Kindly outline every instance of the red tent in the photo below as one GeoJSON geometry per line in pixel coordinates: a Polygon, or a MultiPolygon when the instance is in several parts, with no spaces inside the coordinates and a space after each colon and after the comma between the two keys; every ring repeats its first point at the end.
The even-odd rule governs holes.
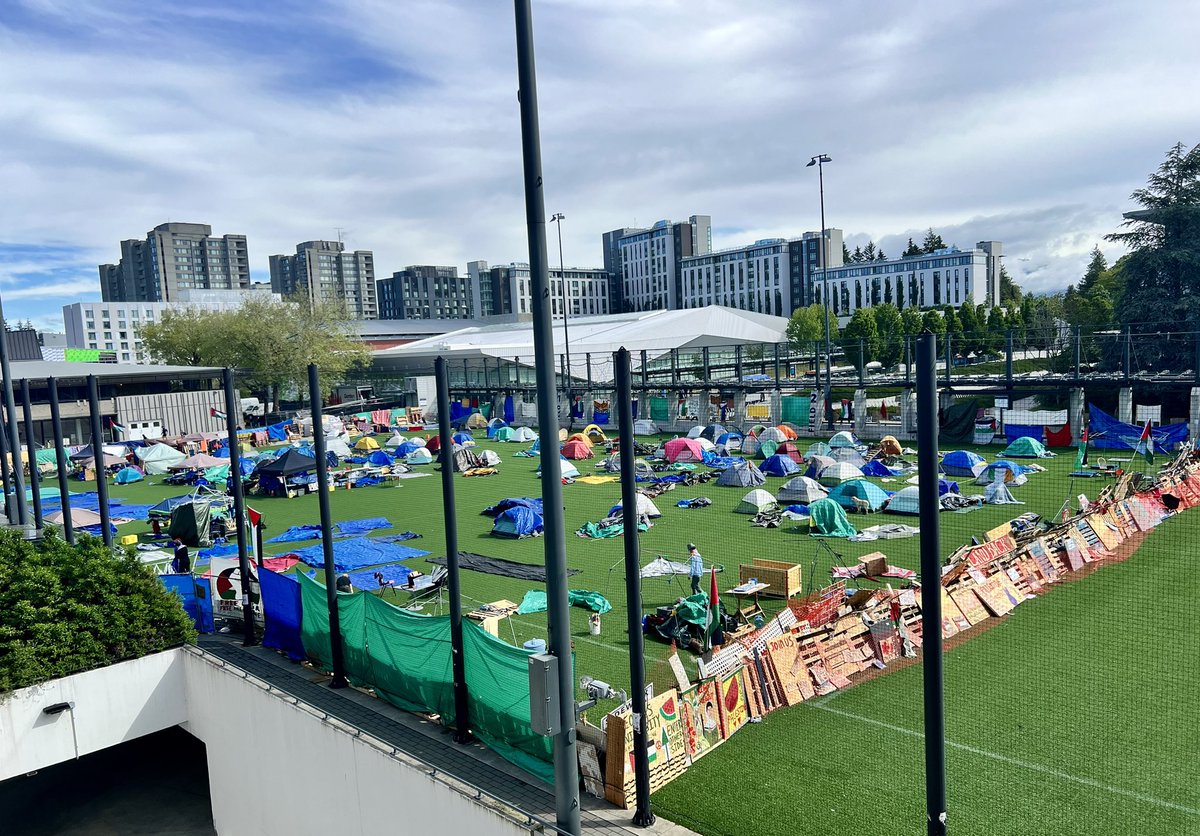
{"type": "Polygon", "coordinates": [[[440,450],[441,440],[440,435],[433,435],[427,440],[426,449],[431,453],[436,453],[440,450]]]}
{"type": "Polygon", "coordinates": [[[572,440],[565,443],[562,448],[562,456],[567,459],[571,459],[575,460],[592,458],[594,454],[591,447],[581,440],[572,440]]]}
{"type": "Polygon", "coordinates": [[[664,455],[669,462],[682,462],[687,463],[694,462],[698,463],[703,461],[703,449],[696,440],[687,438],[678,438],[667,442],[664,447],[664,455]]]}
{"type": "Polygon", "coordinates": [[[785,455],[792,459],[795,463],[804,463],[803,453],[795,442],[791,441],[787,441],[778,445],[776,450],[776,454],[781,455],[785,455]]]}

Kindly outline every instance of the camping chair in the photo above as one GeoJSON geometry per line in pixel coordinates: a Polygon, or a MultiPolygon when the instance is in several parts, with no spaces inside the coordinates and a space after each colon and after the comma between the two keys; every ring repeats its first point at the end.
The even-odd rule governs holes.
{"type": "Polygon", "coordinates": [[[433,600],[436,605],[436,611],[439,616],[444,600],[444,593],[448,583],[448,568],[439,565],[431,574],[418,577],[413,587],[409,588],[410,594],[405,609],[420,611],[428,601],[433,600]]]}
{"type": "Polygon", "coordinates": [[[378,584],[380,591],[390,590],[396,597],[396,585],[394,580],[385,580],[382,575],[382,573],[377,571],[373,575],[378,584]]]}

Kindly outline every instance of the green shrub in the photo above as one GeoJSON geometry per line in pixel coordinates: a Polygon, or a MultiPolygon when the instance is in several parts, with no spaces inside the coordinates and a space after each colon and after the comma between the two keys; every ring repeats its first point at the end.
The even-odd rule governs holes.
{"type": "Polygon", "coordinates": [[[0,531],[0,693],[152,653],[195,640],[196,633],[178,598],[165,589],[152,572],[129,553],[113,555],[98,538],[83,536],[72,547],[50,530],[42,541],[31,542],[10,531],[0,531]]]}

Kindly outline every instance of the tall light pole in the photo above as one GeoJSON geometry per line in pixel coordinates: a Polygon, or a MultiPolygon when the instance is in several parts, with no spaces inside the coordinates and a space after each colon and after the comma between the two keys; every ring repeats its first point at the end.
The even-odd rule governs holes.
{"type": "Polygon", "coordinates": [[[563,213],[556,213],[551,217],[551,221],[556,223],[560,261],[561,300],[563,315],[565,364],[567,373],[564,383],[568,401],[569,415],[571,410],[570,397],[570,384],[571,370],[569,344],[567,296],[567,286],[563,256],[561,229],[561,222],[566,219],[563,213]]]}
{"type": "Polygon", "coordinates": [[[828,257],[828,242],[823,199],[823,164],[832,161],[828,154],[820,154],[812,157],[806,167],[817,166],[819,175],[821,226],[820,266],[822,271],[823,289],[822,297],[824,306],[826,385],[824,394],[826,423],[829,430],[834,430],[832,405],[831,366],[831,342],[829,322],[829,311],[827,267],[828,257]]]}

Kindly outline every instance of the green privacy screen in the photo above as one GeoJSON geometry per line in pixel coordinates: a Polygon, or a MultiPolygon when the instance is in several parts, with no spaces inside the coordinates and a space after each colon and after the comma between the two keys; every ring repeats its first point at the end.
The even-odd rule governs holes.
{"type": "Polygon", "coordinates": [[[670,420],[669,407],[667,398],[659,397],[652,397],[650,400],[650,419],[657,422],[665,422],[670,420]]]}
{"type": "MultiPolygon", "coordinates": [[[[408,711],[439,714],[447,726],[454,723],[450,629],[449,618],[414,614],[364,592],[337,595],[347,675],[355,684],[373,688],[380,697],[408,711]]],[[[529,653],[488,635],[477,623],[463,622],[465,667],[471,717],[471,732],[501,755],[546,781],[553,782],[550,740],[534,733],[530,725],[527,661],[529,653]]],[[[307,655],[327,669],[332,666],[325,586],[302,574],[298,574],[302,595],[302,639],[307,655]]]]}
{"type": "Polygon", "coordinates": [[[810,396],[784,396],[782,400],[782,421],[789,422],[801,427],[808,426],[811,400],[810,396]]]}

